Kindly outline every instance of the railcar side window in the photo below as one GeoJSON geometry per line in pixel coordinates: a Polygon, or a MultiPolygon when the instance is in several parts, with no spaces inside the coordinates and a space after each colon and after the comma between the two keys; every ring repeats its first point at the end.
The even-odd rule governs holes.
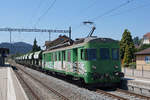
{"type": "Polygon", "coordinates": [[[55,53],[55,61],[57,61],[57,53],[55,53]]]}
{"type": "Polygon", "coordinates": [[[66,60],[65,55],[65,51],[63,51],[63,60],[65,61],[66,60]]]}
{"type": "Polygon", "coordinates": [[[100,55],[101,59],[109,59],[110,57],[109,52],[109,48],[100,48],[100,55]]]}
{"type": "Polygon", "coordinates": [[[113,48],[112,51],[112,59],[114,60],[118,60],[119,58],[119,49],[117,48],[113,48]]]}
{"type": "Polygon", "coordinates": [[[84,49],[81,49],[81,59],[84,60],[84,49]]]}

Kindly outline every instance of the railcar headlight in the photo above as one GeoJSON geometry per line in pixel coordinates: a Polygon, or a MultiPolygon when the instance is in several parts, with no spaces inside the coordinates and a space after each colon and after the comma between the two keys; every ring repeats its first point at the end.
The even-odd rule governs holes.
{"type": "Polygon", "coordinates": [[[120,74],[117,72],[114,74],[117,76],[120,74]]]}
{"type": "Polygon", "coordinates": [[[96,66],[92,66],[93,69],[96,69],[96,66]]]}
{"type": "Polygon", "coordinates": [[[116,69],[120,67],[116,65],[117,66],[114,66],[116,69]]]}

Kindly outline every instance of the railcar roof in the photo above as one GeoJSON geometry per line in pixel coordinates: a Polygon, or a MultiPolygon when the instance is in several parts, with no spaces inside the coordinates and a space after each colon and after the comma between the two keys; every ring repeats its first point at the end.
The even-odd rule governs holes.
{"type": "Polygon", "coordinates": [[[77,40],[73,43],[74,44],[66,47],[65,47],[54,49],[47,51],[43,52],[43,53],[56,52],[54,51],[64,50],[72,48],[75,48],[80,47],[86,44],[86,43],[97,42],[105,42],[103,43],[112,42],[116,42],[118,41],[108,38],[101,38],[93,37],[90,37],[86,38],[82,38],[77,40]]]}

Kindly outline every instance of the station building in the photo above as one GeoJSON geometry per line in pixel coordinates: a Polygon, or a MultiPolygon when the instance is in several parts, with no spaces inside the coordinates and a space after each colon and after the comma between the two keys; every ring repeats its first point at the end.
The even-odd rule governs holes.
{"type": "Polygon", "coordinates": [[[137,52],[135,53],[136,57],[136,69],[139,70],[149,70],[150,72],[150,48],[148,48],[143,50],[139,52],[137,52]]]}

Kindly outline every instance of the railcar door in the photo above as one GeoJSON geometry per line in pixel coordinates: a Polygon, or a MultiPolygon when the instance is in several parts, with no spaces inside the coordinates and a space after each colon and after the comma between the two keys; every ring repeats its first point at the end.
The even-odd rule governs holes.
{"type": "Polygon", "coordinates": [[[76,48],[74,49],[73,50],[73,72],[78,72],[78,49],[76,48]]]}
{"type": "Polygon", "coordinates": [[[65,65],[66,61],[65,63],[66,59],[66,56],[65,51],[62,51],[62,57],[61,55],[62,61],[62,69],[65,69],[65,65]]]}

